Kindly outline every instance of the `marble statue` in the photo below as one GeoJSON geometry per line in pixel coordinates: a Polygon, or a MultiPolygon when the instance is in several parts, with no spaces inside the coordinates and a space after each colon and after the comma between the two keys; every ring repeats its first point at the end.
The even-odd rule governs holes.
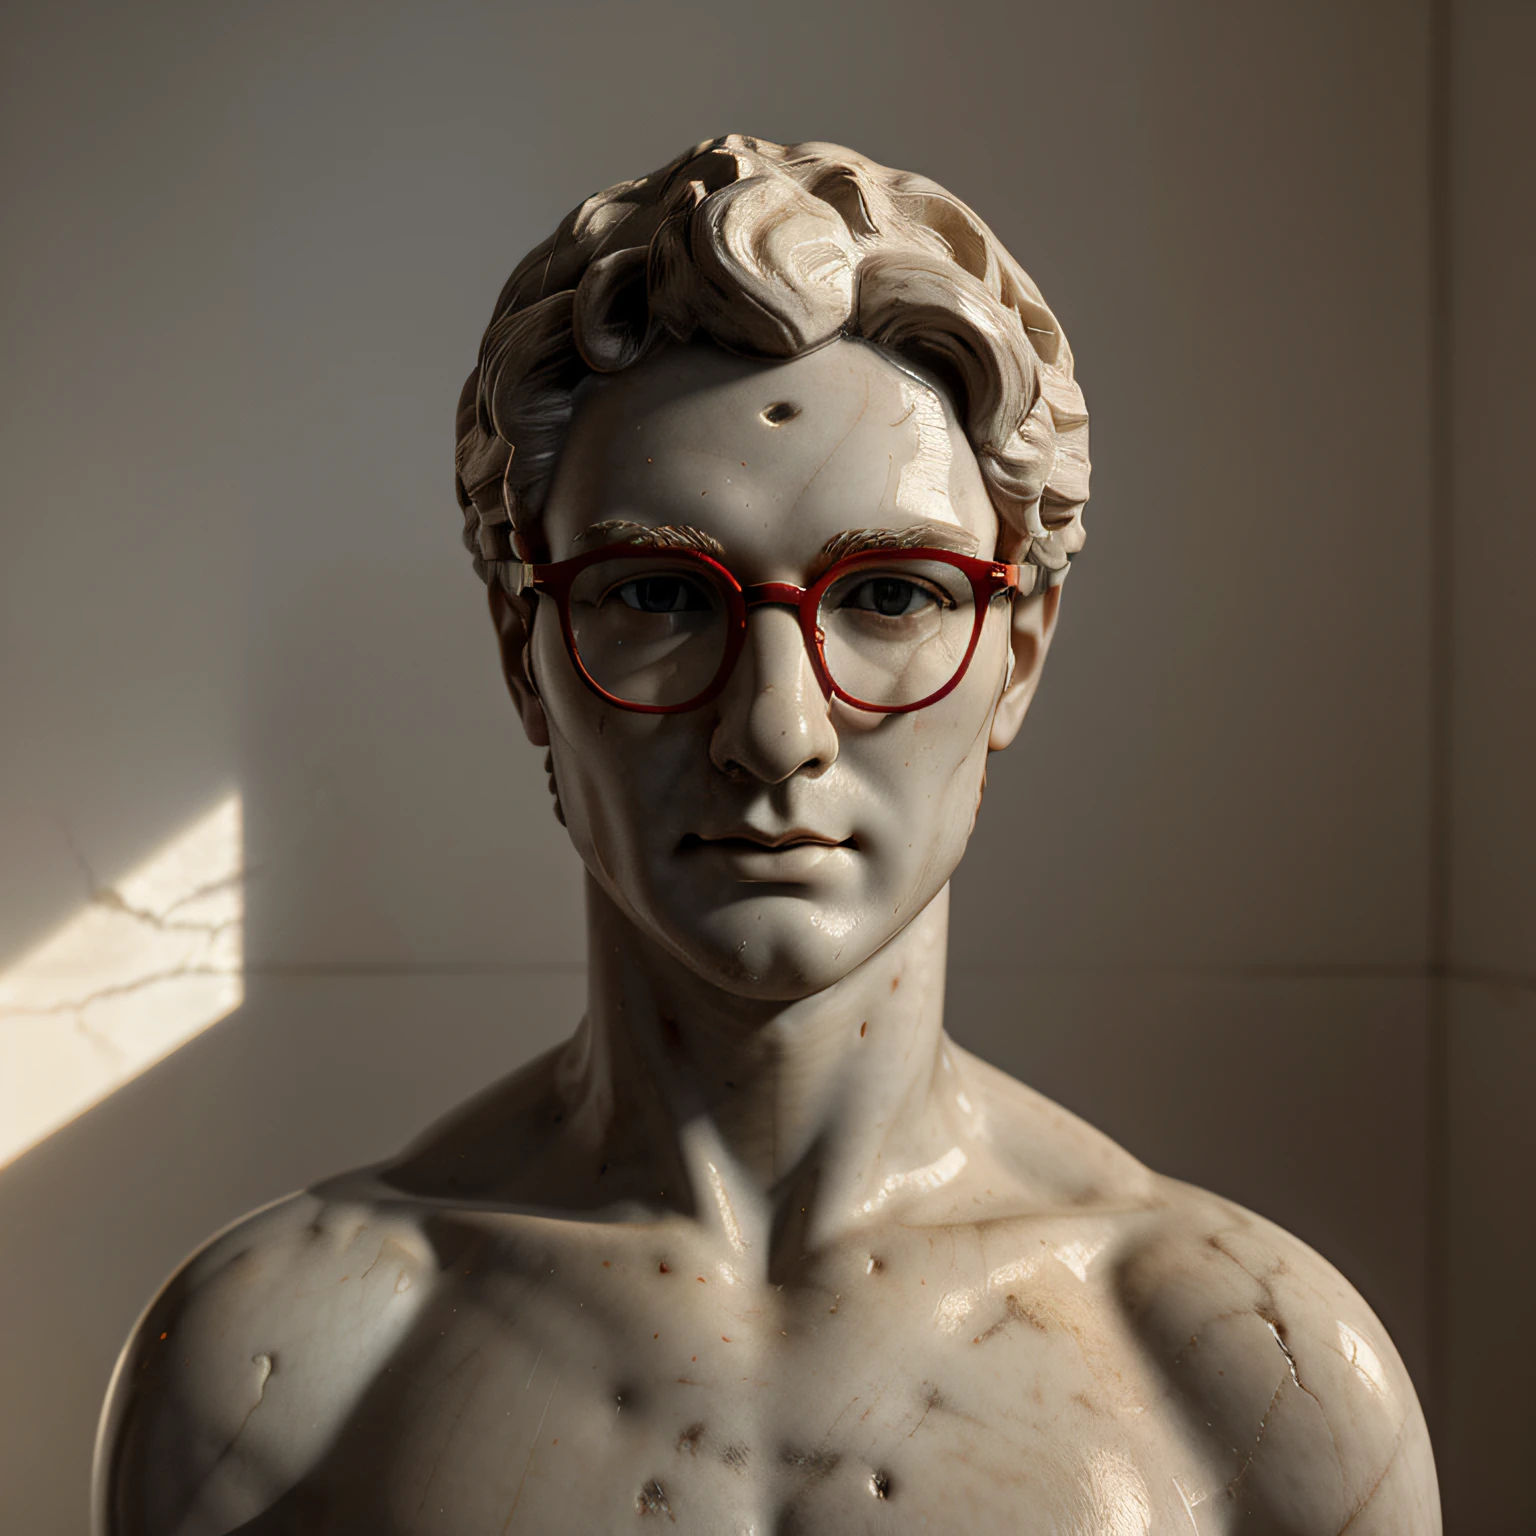
{"type": "MultiPolygon", "coordinates": [[[[475,568],[486,581],[506,682],[586,873],[588,1009],[569,1042],[488,1088],[387,1163],[340,1177],[248,1216],[189,1260],[148,1308],[122,1357],[103,1416],[93,1499],[102,1536],[333,1532],[396,1536],[685,1531],[709,1536],[931,1532],[970,1536],[1428,1536],[1441,1530],[1432,1454],[1413,1388],[1381,1323],[1327,1261],[1259,1216],[1153,1172],[1092,1128],[957,1046],[942,1029],[949,881],[975,824],[988,758],[1019,733],[1049,648],[1088,493],[1087,418],[1066,338],[1036,287],[974,213],[938,185],[828,144],[779,145],[733,135],[584,201],[512,274],[458,407],[456,480],[475,568]]],[[[1020,858],[1021,924],[1047,908],[1049,874],[1020,858]]]]}

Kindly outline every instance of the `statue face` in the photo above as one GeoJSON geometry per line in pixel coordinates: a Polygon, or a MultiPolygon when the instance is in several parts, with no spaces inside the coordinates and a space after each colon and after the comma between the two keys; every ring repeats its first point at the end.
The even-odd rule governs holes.
{"type": "MultiPolygon", "coordinates": [[[[792,611],[767,605],[750,610],[747,643],[723,694],[682,714],[644,715],[608,703],[584,686],[567,654],[552,601],[538,603],[529,659],[569,832],[592,877],[641,930],[706,979],[737,995],[786,999],[812,994],[847,974],[903,928],[945,886],[973,826],[1009,645],[1010,599],[992,602],[969,670],[949,697],[909,714],[872,714],[823,697],[792,611]]],[[[718,542],[720,559],[743,584],[780,581],[806,586],[825,568],[827,542],[848,530],[931,528],[924,541],[991,558],[999,527],[973,454],[944,395],[864,342],[841,340],[785,364],[746,360],[704,343],[669,349],[624,372],[584,383],[544,509],[544,528],[552,561],[642,535],[618,525],[689,527],[718,542]]]]}

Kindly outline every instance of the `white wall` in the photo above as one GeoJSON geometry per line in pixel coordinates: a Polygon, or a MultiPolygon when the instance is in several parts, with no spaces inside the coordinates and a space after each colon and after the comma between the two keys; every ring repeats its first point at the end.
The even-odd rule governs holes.
{"type": "MultiPolygon", "coordinates": [[[[979,836],[957,884],[950,1023],[958,1037],[1103,1125],[1158,1168],[1222,1189],[1291,1227],[1340,1265],[1378,1309],[1427,1393],[1441,1251],[1431,1221],[1436,994],[1431,982],[1432,605],[1447,598],[1432,533],[1432,433],[1446,430],[1446,390],[1431,378],[1429,4],[887,4],[880,13],[788,0],[771,11],[659,5],[212,8],[36,6],[11,21],[1,92],[9,206],[0,488],[4,498],[0,967],[79,907],[86,890],[69,842],[109,881],[228,787],[244,795],[249,862],[246,1007],[0,1175],[0,1529],[81,1532],[93,1420],[119,1342],[159,1278],[210,1229],[312,1177],[383,1154],[440,1109],[567,1030],[581,1007],[576,866],[509,709],[451,493],[451,412],[500,282],[579,197],[720,131],[835,140],[935,176],[978,206],[1040,282],[1071,335],[1094,420],[1095,493],[1051,668],[1025,740],[995,764],[979,836]]],[[[1494,588],[1455,601],[1491,626],[1520,605],[1512,546],[1494,588]]],[[[1526,935],[1476,962],[1531,973],[1528,923],[1473,914],[1474,930],[1526,935]]],[[[1497,744],[1469,735],[1458,802],[1492,803],[1471,777],[1497,744]]],[[[1527,543],[1491,487],[1478,518],[1527,543]]],[[[1475,405],[1456,425],[1513,444],[1475,405]]]]}

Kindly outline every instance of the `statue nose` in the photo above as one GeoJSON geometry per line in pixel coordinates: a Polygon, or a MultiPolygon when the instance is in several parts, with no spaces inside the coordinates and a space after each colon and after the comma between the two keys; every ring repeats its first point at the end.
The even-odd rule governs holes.
{"type": "Polygon", "coordinates": [[[834,763],[838,749],[837,734],[830,715],[829,703],[817,678],[794,610],[776,603],[765,603],[750,609],[744,648],[720,701],[718,722],[711,738],[711,760],[724,772],[741,772],[766,783],[779,783],[802,771],[816,776],[834,763]]]}

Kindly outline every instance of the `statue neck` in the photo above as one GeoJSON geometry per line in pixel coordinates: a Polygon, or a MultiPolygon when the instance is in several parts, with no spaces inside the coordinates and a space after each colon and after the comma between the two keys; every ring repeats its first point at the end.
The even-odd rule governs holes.
{"type": "Polygon", "coordinates": [[[773,1254],[825,1240],[877,1208],[909,1169],[930,1166],[957,1142],[937,1089],[948,1076],[942,1002],[947,944],[948,886],[894,939],[847,976],[814,995],[787,1001],[743,998],[708,983],[640,931],[589,876],[587,886],[589,947],[588,1014],[564,1068],[563,1097],[576,1111],[581,1130],[634,1170],[648,1168],[667,1204],[688,1203],[701,1220],[713,1221],[746,1268],[773,1268],[773,1254]]]}

